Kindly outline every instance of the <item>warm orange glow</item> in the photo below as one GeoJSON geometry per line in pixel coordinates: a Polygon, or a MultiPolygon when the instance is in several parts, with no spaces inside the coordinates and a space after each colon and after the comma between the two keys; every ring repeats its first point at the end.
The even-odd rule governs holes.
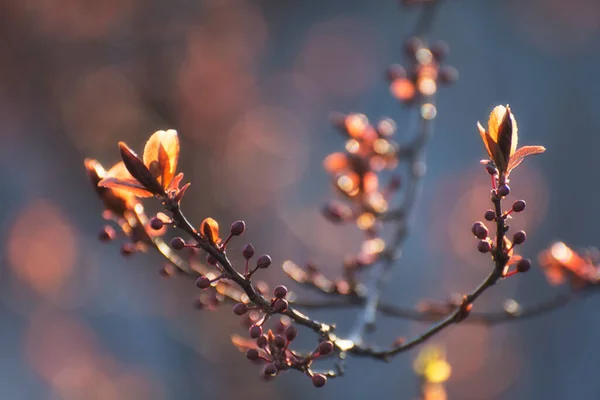
{"type": "Polygon", "coordinates": [[[421,94],[425,96],[431,96],[436,93],[437,89],[437,85],[434,79],[433,79],[429,77],[423,77],[418,79],[417,84],[418,89],[421,94]]]}
{"type": "Polygon", "coordinates": [[[369,122],[367,118],[364,114],[351,114],[346,117],[345,121],[345,125],[349,135],[355,138],[361,138],[364,134],[366,130],[369,125],[369,122]]]}
{"type": "Polygon", "coordinates": [[[408,101],[414,98],[416,90],[414,85],[411,80],[404,78],[394,80],[391,84],[390,90],[393,96],[397,98],[402,101],[408,101]]]}
{"type": "Polygon", "coordinates": [[[348,160],[345,154],[337,152],[339,153],[333,153],[327,156],[324,161],[324,166],[327,172],[332,173],[339,173],[344,169],[348,167],[348,160]]]}
{"type": "Polygon", "coordinates": [[[362,230],[366,230],[372,228],[376,220],[374,215],[370,213],[362,213],[357,219],[357,226],[362,230]]]}

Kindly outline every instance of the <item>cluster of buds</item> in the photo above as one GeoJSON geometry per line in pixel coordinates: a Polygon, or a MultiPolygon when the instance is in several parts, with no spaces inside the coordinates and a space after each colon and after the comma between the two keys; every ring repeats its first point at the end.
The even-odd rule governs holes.
{"type": "Polygon", "coordinates": [[[548,249],[539,254],[539,262],[544,271],[549,282],[554,285],[558,285],[567,281],[575,288],[581,288],[588,285],[595,285],[600,283],[600,255],[597,249],[591,249],[577,253],[562,242],[556,242],[548,249]]]}
{"type": "Polygon", "coordinates": [[[393,96],[406,105],[412,105],[422,103],[426,103],[425,99],[429,98],[437,92],[438,83],[443,84],[450,84],[454,82],[458,79],[458,73],[456,69],[450,66],[440,65],[449,52],[449,46],[444,42],[439,42],[429,47],[420,39],[415,37],[407,40],[405,44],[405,49],[410,61],[410,65],[408,69],[398,65],[391,66],[388,70],[388,78],[390,81],[390,90],[393,96]]]}
{"type": "Polygon", "coordinates": [[[257,325],[251,327],[249,331],[250,340],[239,336],[233,336],[232,341],[241,351],[245,351],[247,358],[251,361],[263,365],[262,376],[266,379],[271,379],[281,373],[292,369],[300,371],[311,378],[314,387],[323,387],[327,381],[327,375],[314,372],[311,368],[314,361],[325,356],[332,354],[335,346],[329,341],[321,341],[313,351],[306,354],[301,354],[291,349],[290,345],[298,335],[298,330],[287,317],[282,317],[274,328],[264,333],[262,327],[257,325]]]}

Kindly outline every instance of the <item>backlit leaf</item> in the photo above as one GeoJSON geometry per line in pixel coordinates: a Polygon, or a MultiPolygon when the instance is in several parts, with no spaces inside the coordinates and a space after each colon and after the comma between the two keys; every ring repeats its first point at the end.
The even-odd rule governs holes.
{"type": "Polygon", "coordinates": [[[143,163],[149,168],[153,162],[157,163],[160,174],[159,180],[163,188],[167,188],[170,184],[175,174],[178,162],[180,147],[177,131],[172,129],[168,130],[159,130],[152,135],[146,143],[143,155],[143,163]]]}
{"type": "Polygon", "coordinates": [[[202,221],[200,228],[200,232],[213,244],[217,243],[219,236],[219,226],[217,222],[212,218],[207,218],[202,221]]]}

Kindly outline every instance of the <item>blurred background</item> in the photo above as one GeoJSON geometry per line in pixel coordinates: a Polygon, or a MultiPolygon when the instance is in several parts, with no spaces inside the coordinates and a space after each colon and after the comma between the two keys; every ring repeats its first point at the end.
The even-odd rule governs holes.
{"type": "MultiPolygon", "coordinates": [[[[300,263],[313,259],[335,277],[344,255],[361,241],[358,229],[333,227],[320,216],[319,207],[334,194],[320,161],[344,142],[327,120],[331,111],[362,112],[374,120],[386,115],[398,121],[398,140],[409,137],[407,112],[390,95],[384,72],[388,64],[402,62],[402,42],[418,17],[418,9],[403,9],[393,0],[327,0],[316,2],[284,0],[3,0],[0,4],[0,173],[4,186],[0,210],[0,387],[2,399],[191,399],[416,398],[420,387],[411,367],[416,351],[400,355],[388,364],[362,359],[350,360],[346,376],[317,390],[300,373],[288,373],[267,384],[258,379],[260,371],[230,344],[229,335],[246,331],[227,308],[215,313],[193,309],[198,290],[185,279],[165,280],[157,274],[163,260],[152,252],[124,260],[117,244],[100,244],[96,238],[103,223],[100,204],[82,169],[84,157],[97,158],[108,167],[119,159],[116,144],[121,139],[139,151],[152,131],[172,127],[179,130],[182,143],[181,169],[192,184],[182,205],[193,222],[211,215],[226,226],[238,218],[248,222],[247,236],[259,253],[269,253],[277,266],[287,259],[300,263]]],[[[498,104],[510,104],[519,124],[520,143],[546,145],[547,154],[527,160],[512,176],[512,194],[527,201],[529,208],[512,223],[530,234],[522,255],[533,258],[557,238],[577,247],[600,245],[596,150],[600,145],[600,83],[597,68],[600,57],[600,3],[595,0],[449,0],[442,3],[430,38],[447,40],[452,50],[446,62],[462,74],[456,85],[439,91],[436,133],[429,149],[428,173],[404,255],[382,297],[391,302],[411,307],[424,298],[443,300],[451,293],[469,291],[489,272],[489,259],[477,252],[469,229],[488,207],[489,179],[477,162],[486,155],[475,126],[498,104]]],[[[449,399],[594,399],[600,391],[600,360],[595,351],[600,333],[599,298],[590,298],[538,318],[490,328],[469,325],[452,327],[433,340],[448,347],[447,356],[453,368],[447,387],[449,399]]],[[[548,298],[566,288],[550,287],[538,267],[529,273],[506,281],[486,293],[476,305],[478,311],[501,309],[505,298],[515,298],[525,306],[548,298]]],[[[372,340],[384,344],[422,331],[426,325],[382,318],[372,340]]],[[[354,319],[352,309],[311,313],[348,331],[354,319]]],[[[271,282],[292,284],[274,267],[265,278],[271,282]]],[[[313,334],[301,331],[308,347],[314,344],[313,334]]]]}

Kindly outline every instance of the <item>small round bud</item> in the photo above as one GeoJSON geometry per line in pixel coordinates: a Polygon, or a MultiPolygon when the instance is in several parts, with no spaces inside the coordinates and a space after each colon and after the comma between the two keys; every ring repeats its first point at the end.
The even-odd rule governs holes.
{"type": "Polygon", "coordinates": [[[285,338],[283,336],[277,335],[276,335],[273,340],[273,343],[275,347],[280,348],[284,348],[287,342],[285,338]]]}
{"type": "Polygon", "coordinates": [[[172,239],[170,243],[171,247],[175,250],[182,250],[185,246],[186,243],[185,242],[181,237],[176,237],[172,239]]]}
{"type": "Polygon", "coordinates": [[[489,242],[486,240],[482,240],[478,242],[477,248],[479,252],[483,253],[487,253],[491,250],[491,246],[489,242]]]}
{"type": "Polygon", "coordinates": [[[503,197],[508,196],[510,192],[510,188],[508,185],[504,184],[498,188],[498,195],[503,197]]]}
{"type": "Polygon", "coordinates": [[[493,176],[497,174],[498,172],[497,168],[492,164],[491,163],[487,163],[486,166],[486,170],[488,173],[489,174],[493,176]]]}
{"type": "Polygon", "coordinates": [[[459,76],[458,70],[450,66],[444,66],[440,68],[439,73],[439,79],[441,83],[448,84],[456,82],[458,80],[459,76]]]}
{"type": "Polygon", "coordinates": [[[237,303],[233,308],[234,315],[235,314],[239,316],[246,314],[248,311],[248,306],[244,303],[237,303]]]}
{"type": "Polygon", "coordinates": [[[517,232],[513,235],[513,242],[516,246],[517,245],[524,243],[527,237],[525,231],[522,230],[517,232]]]}
{"type": "Polygon", "coordinates": [[[394,64],[387,68],[386,72],[388,80],[393,81],[399,79],[405,78],[407,74],[405,69],[402,65],[394,64]]]}
{"type": "Polygon", "coordinates": [[[528,259],[524,259],[526,258],[522,259],[518,262],[516,267],[518,272],[524,273],[525,272],[529,271],[529,270],[531,267],[531,261],[528,259]]]}
{"type": "Polygon", "coordinates": [[[321,374],[315,374],[314,376],[313,374],[312,381],[313,385],[318,388],[323,387],[327,382],[327,378],[325,375],[321,374]]]}
{"type": "Polygon", "coordinates": [[[247,349],[246,354],[247,359],[254,361],[259,359],[260,358],[258,350],[253,348],[249,348],[251,349],[247,349]]]}
{"type": "Polygon", "coordinates": [[[295,326],[291,325],[289,326],[288,326],[285,332],[286,339],[289,341],[290,341],[294,340],[297,336],[298,334],[298,330],[295,326]]]}
{"type": "Polygon", "coordinates": [[[432,46],[431,46],[430,50],[437,61],[440,61],[449,55],[450,49],[447,43],[443,41],[438,41],[432,46]]]}
{"type": "Polygon", "coordinates": [[[273,291],[273,296],[276,298],[281,299],[285,298],[288,292],[288,290],[285,286],[281,285],[278,285],[273,291]]]}
{"type": "Polygon", "coordinates": [[[200,276],[196,281],[196,286],[201,289],[205,289],[209,287],[210,287],[211,283],[210,279],[205,276],[200,276]]]}
{"type": "Polygon", "coordinates": [[[251,338],[255,339],[259,338],[262,334],[263,331],[261,326],[257,325],[252,325],[249,329],[249,334],[251,338]]]}
{"type": "Polygon", "coordinates": [[[319,354],[323,355],[327,355],[331,353],[332,352],[334,347],[331,341],[324,341],[319,344],[318,349],[319,354]]]}
{"type": "Polygon", "coordinates": [[[484,218],[488,221],[494,221],[495,219],[495,212],[492,210],[487,210],[485,213],[484,218]]]}
{"type": "Polygon", "coordinates": [[[481,223],[477,224],[476,225],[475,233],[474,233],[477,238],[482,240],[488,237],[489,233],[489,231],[487,227],[481,223]]]}
{"type": "Polygon", "coordinates": [[[164,222],[160,219],[157,217],[153,217],[150,221],[150,227],[154,230],[159,230],[163,228],[164,224],[164,222]]]}
{"type": "Polygon", "coordinates": [[[258,258],[257,263],[257,267],[261,269],[265,269],[269,267],[271,265],[272,261],[270,256],[268,255],[262,255],[258,258]]]}
{"type": "Polygon", "coordinates": [[[286,311],[288,307],[288,301],[284,299],[277,299],[274,303],[273,308],[274,312],[278,313],[282,313],[286,311]]]}
{"type": "Polygon", "coordinates": [[[526,207],[526,202],[523,200],[518,200],[514,202],[512,208],[514,212],[522,212],[526,207]]]}
{"type": "Polygon", "coordinates": [[[256,339],[256,343],[259,348],[264,348],[266,347],[268,343],[268,339],[267,338],[265,335],[261,335],[256,339]]]}
{"type": "Polygon", "coordinates": [[[407,54],[414,57],[415,53],[421,48],[423,47],[423,44],[421,40],[417,37],[412,37],[405,41],[404,48],[407,54]]]}
{"type": "Polygon", "coordinates": [[[232,236],[238,236],[242,234],[245,230],[245,222],[240,220],[235,222],[231,225],[230,232],[232,236]]]}
{"type": "Polygon", "coordinates": [[[212,265],[217,265],[218,261],[215,257],[210,254],[207,254],[206,260],[207,264],[212,265]]]}
{"type": "Polygon", "coordinates": [[[276,374],[277,372],[277,368],[274,363],[269,363],[265,365],[263,372],[265,376],[272,376],[276,374]]]}
{"type": "Polygon", "coordinates": [[[114,229],[110,226],[106,226],[99,232],[98,237],[98,239],[103,242],[107,242],[112,240],[116,237],[116,233],[114,229]]]}
{"type": "Polygon", "coordinates": [[[252,246],[253,245],[249,243],[245,245],[242,250],[242,254],[245,259],[248,260],[254,256],[255,252],[254,247],[252,246]]]}

